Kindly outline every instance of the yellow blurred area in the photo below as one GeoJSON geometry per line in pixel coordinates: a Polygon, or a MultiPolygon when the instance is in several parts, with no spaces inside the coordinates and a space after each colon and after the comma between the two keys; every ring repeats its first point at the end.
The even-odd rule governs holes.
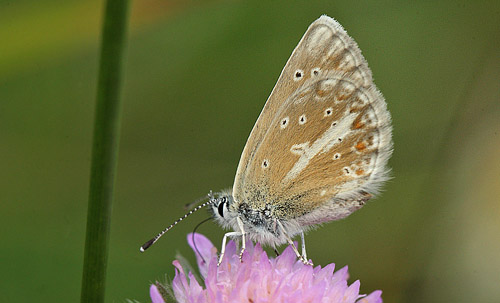
{"type": "MultiPolygon", "coordinates": [[[[25,1],[19,5],[9,2],[3,4],[0,11],[0,36],[5,42],[0,45],[0,77],[10,73],[18,72],[23,68],[29,69],[34,64],[56,60],[62,56],[67,56],[72,52],[77,52],[83,48],[94,47],[98,46],[103,3],[102,1],[90,0],[86,1],[25,1]]],[[[184,1],[173,1],[148,0],[144,1],[134,1],[129,25],[133,33],[161,18],[165,18],[192,5],[184,1]]]]}

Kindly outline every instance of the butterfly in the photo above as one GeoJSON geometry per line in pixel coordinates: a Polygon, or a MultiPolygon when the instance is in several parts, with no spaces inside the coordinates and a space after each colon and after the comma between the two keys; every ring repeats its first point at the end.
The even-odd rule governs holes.
{"type": "Polygon", "coordinates": [[[157,241],[164,233],[193,212],[207,206],[211,209],[214,218],[222,227],[234,230],[225,234],[219,259],[219,265],[223,258],[227,237],[242,237],[240,259],[244,251],[246,238],[275,247],[287,243],[291,245],[298,258],[307,264],[311,264],[306,255],[304,233],[315,225],[344,218],[361,207],[378,193],[380,188],[389,177],[388,161],[393,150],[391,118],[384,98],[375,85],[367,63],[356,43],[336,20],[324,15],[311,24],[290,57],[249,136],[240,159],[232,189],[208,195],[208,201],[195,208],[141,247],[141,252],[157,241]],[[297,235],[301,235],[302,251],[300,253],[292,240],[297,235]]]}

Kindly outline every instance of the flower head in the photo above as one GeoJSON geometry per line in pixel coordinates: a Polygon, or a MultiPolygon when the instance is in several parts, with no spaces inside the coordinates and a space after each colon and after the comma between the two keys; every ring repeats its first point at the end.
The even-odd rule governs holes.
{"type": "MultiPolygon", "coordinates": [[[[323,267],[306,265],[298,260],[291,247],[287,247],[282,254],[275,258],[269,258],[258,243],[254,246],[251,241],[247,242],[246,249],[241,262],[234,241],[227,243],[226,252],[221,264],[217,267],[217,250],[207,238],[200,234],[189,234],[188,243],[194,250],[199,252],[196,257],[200,273],[204,281],[204,286],[200,285],[192,273],[186,273],[177,259],[172,263],[176,268],[176,273],[171,286],[176,299],[180,303],[198,303],[251,302],[255,303],[266,302],[305,302],[382,303],[381,291],[375,291],[367,296],[359,294],[360,281],[356,281],[349,286],[347,282],[348,276],[347,266],[334,272],[335,265],[333,263],[323,267]],[[196,244],[196,249],[193,242],[193,237],[196,244]]],[[[162,303],[163,300],[156,286],[152,284],[151,291],[152,303],[162,303]]]]}

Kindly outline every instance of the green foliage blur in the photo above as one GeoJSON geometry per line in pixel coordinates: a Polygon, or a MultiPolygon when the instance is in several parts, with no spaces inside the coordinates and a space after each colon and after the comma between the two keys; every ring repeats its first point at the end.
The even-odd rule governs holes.
{"type": "MultiPolygon", "coordinates": [[[[235,170],[246,139],[288,57],[310,23],[324,13],[338,20],[358,43],[373,72],[376,84],[385,96],[393,118],[395,150],[392,158],[393,178],[379,197],[345,220],[328,224],[307,235],[308,253],[317,266],[335,262],[338,268],[348,264],[352,281],[360,278],[362,293],[382,289],[385,302],[498,302],[500,295],[500,55],[500,1],[179,1],[146,0],[133,2],[124,84],[121,140],[112,223],[107,285],[107,302],[124,302],[127,298],[149,303],[148,286],[154,280],[172,280],[174,271],[171,262],[178,253],[194,262],[194,256],[184,238],[208,214],[200,211],[174,229],[143,255],[137,250],[141,244],[185,213],[183,206],[208,192],[232,186],[235,170]]],[[[89,176],[92,129],[102,9],[102,1],[46,0],[0,1],[0,302],[78,302],[80,294],[89,176]]],[[[209,222],[198,229],[220,247],[223,230],[209,222]]]]}

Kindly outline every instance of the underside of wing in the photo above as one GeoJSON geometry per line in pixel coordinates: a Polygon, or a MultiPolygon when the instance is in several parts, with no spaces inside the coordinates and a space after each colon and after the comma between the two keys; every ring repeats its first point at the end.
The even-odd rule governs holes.
{"type": "Polygon", "coordinates": [[[379,186],[387,177],[386,164],[392,150],[390,118],[384,99],[373,83],[371,73],[357,45],[336,21],[323,15],[311,25],[292,54],[251,133],[240,160],[233,188],[233,196],[236,202],[250,202],[263,207],[267,204],[275,205],[276,216],[284,218],[298,218],[329,205],[337,206],[338,215],[323,216],[317,215],[318,222],[343,217],[355,209],[341,204],[350,201],[364,201],[376,193],[379,186]]]}

